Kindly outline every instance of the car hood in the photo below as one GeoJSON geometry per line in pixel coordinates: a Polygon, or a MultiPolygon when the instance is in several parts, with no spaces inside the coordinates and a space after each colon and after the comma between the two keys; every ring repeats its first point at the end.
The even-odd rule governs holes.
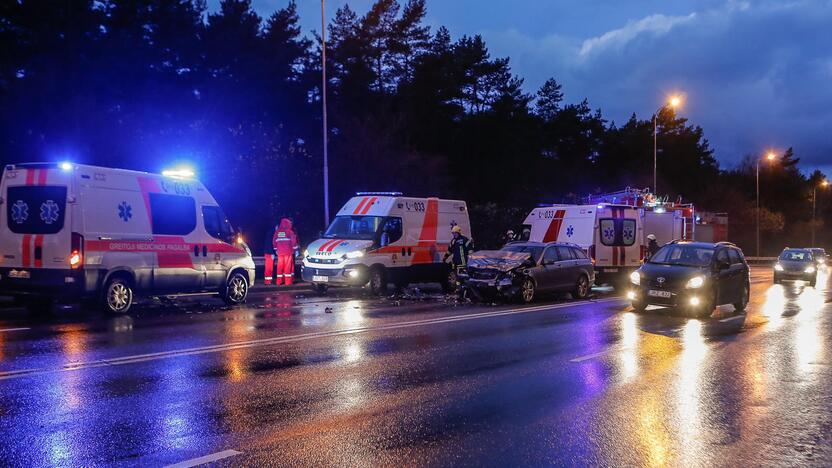
{"type": "Polygon", "coordinates": [[[309,244],[307,249],[309,257],[324,258],[337,258],[344,254],[360,250],[363,251],[372,247],[373,241],[363,240],[331,239],[323,239],[319,239],[309,244]]]}
{"type": "Polygon", "coordinates": [[[522,252],[512,252],[496,250],[477,251],[471,255],[468,262],[468,267],[478,269],[489,269],[498,270],[502,272],[507,272],[525,265],[530,258],[530,254],[522,252]]]}
{"type": "Polygon", "coordinates": [[[792,270],[794,271],[799,270],[801,271],[810,266],[815,266],[815,263],[812,261],[798,261],[778,260],[778,263],[786,270],[792,270]]]}
{"type": "Polygon", "coordinates": [[[672,265],[645,263],[639,270],[644,280],[650,282],[660,277],[665,278],[664,282],[668,288],[678,284],[685,283],[691,278],[698,275],[702,275],[709,276],[709,269],[706,267],[699,267],[672,265]]]}

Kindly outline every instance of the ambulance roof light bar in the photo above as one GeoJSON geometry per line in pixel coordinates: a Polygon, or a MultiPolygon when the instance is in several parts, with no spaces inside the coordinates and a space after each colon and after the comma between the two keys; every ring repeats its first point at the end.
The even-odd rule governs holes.
{"type": "Polygon", "coordinates": [[[176,168],[178,169],[163,170],[161,174],[165,177],[176,178],[192,178],[195,176],[195,172],[191,169],[187,168],[176,168]]]}
{"type": "Polygon", "coordinates": [[[358,192],[357,191],[356,196],[402,196],[402,192],[358,192]]]}

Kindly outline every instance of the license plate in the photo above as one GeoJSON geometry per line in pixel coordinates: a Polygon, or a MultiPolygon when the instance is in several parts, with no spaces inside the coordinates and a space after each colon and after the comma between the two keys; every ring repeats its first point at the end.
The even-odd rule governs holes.
{"type": "Polygon", "coordinates": [[[329,278],[328,276],[322,276],[314,275],[312,278],[313,282],[328,282],[329,278]]]}
{"type": "Polygon", "coordinates": [[[654,297],[666,298],[670,298],[672,296],[671,292],[667,291],[653,290],[649,290],[647,295],[654,297]]]}
{"type": "Polygon", "coordinates": [[[30,272],[25,270],[11,270],[8,274],[9,278],[24,279],[29,279],[30,277],[30,272]]]}
{"type": "Polygon", "coordinates": [[[619,271],[617,268],[605,268],[604,267],[603,272],[610,273],[615,273],[619,271]]]}

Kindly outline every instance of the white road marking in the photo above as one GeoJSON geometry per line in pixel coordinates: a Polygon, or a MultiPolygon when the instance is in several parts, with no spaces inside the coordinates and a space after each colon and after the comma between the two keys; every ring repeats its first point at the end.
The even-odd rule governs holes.
{"type": "Polygon", "coordinates": [[[166,466],[165,468],[188,468],[211,463],[227,458],[243,453],[235,450],[226,450],[220,452],[188,460],[178,463],[166,466]]]}
{"type": "Polygon", "coordinates": [[[745,315],[735,315],[737,316],[730,317],[723,319],[719,320],[719,322],[723,323],[732,321],[736,320],[745,319],[745,315]]]}
{"type": "Polygon", "coordinates": [[[34,368],[0,372],[0,380],[59,372],[64,372],[108,366],[124,365],[170,358],[281,344],[293,343],[315,339],[387,330],[407,328],[428,325],[441,324],[542,311],[552,310],[569,307],[610,302],[622,302],[620,297],[595,300],[580,301],[551,305],[545,305],[461,315],[409,321],[370,327],[359,327],[321,332],[315,332],[295,335],[238,342],[127,356],[109,359],[72,363],[56,368],[34,368]]]}
{"type": "Polygon", "coordinates": [[[16,328],[12,328],[4,329],[0,329],[0,333],[5,332],[22,331],[29,330],[32,328],[26,327],[20,327],[16,328]]]}
{"type": "Polygon", "coordinates": [[[569,362],[577,363],[580,362],[596,358],[602,356],[611,352],[615,350],[613,347],[604,351],[599,352],[578,357],[570,360],[569,362]]]}

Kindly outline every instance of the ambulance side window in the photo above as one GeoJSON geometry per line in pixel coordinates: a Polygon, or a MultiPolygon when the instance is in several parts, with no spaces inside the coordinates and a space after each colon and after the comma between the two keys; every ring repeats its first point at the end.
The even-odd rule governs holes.
{"type": "Polygon", "coordinates": [[[157,193],[149,193],[150,208],[152,215],[152,222],[153,234],[160,235],[186,235],[192,233],[196,226],[196,208],[194,199],[190,197],[157,193]]]}
{"type": "Polygon", "coordinates": [[[600,224],[601,242],[607,246],[611,246],[615,244],[616,234],[615,223],[615,219],[601,219],[600,224]]]}
{"type": "Polygon", "coordinates": [[[625,246],[632,246],[635,242],[636,222],[632,219],[620,219],[621,228],[621,232],[622,244],[625,246]]]}
{"type": "Polygon", "coordinates": [[[403,233],[402,226],[402,219],[397,217],[389,217],[385,222],[379,240],[379,245],[382,247],[389,245],[396,242],[401,238],[403,233]]]}
{"type": "Polygon", "coordinates": [[[233,238],[233,230],[230,224],[227,220],[221,208],[214,206],[203,206],[203,219],[206,232],[212,237],[227,242],[233,238]]]}

